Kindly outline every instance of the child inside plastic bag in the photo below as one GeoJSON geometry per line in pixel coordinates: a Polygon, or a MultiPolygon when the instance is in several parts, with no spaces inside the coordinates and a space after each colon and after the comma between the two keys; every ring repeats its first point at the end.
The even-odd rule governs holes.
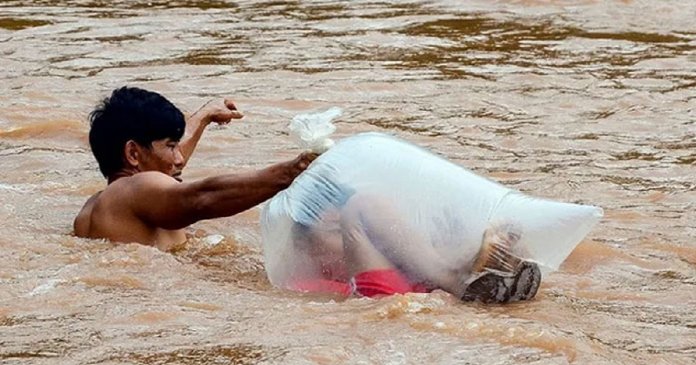
{"type": "Polygon", "coordinates": [[[414,292],[421,293],[439,289],[447,291],[466,301],[478,301],[486,303],[504,303],[532,299],[537,292],[541,281],[541,271],[535,263],[523,260],[511,254],[511,247],[519,241],[520,233],[513,225],[499,225],[486,231],[479,254],[473,265],[450,266],[447,262],[440,259],[437,252],[429,246],[421,231],[411,229],[397,210],[384,197],[357,194],[349,189],[344,189],[335,200],[338,204],[327,207],[308,225],[296,222],[293,227],[293,243],[297,250],[305,252],[319,268],[321,278],[296,276],[296,281],[287,284],[292,289],[308,292],[324,292],[345,295],[355,294],[368,297],[414,292]]]}
{"type": "Polygon", "coordinates": [[[296,117],[291,125],[292,134],[302,146],[322,153],[290,187],[276,195],[264,207],[261,222],[266,271],[272,285],[299,291],[374,296],[442,289],[464,300],[491,303],[503,303],[531,299],[537,294],[542,274],[555,270],[602,217],[602,208],[534,198],[487,179],[411,143],[381,133],[363,133],[343,139],[334,144],[328,138],[331,131],[330,119],[340,114],[340,110],[330,110],[319,114],[296,117]]]}

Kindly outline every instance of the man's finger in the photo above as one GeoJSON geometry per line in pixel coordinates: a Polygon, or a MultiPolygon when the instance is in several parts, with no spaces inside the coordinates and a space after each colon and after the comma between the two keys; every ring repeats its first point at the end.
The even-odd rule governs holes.
{"type": "Polygon", "coordinates": [[[304,152],[301,156],[302,163],[305,165],[305,168],[315,160],[319,155],[313,152],[304,152]]]}
{"type": "Polygon", "coordinates": [[[229,109],[232,110],[237,110],[237,108],[233,101],[230,99],[225,98],[224,101],[225,106],[229,109]]]}
{"type": "Polygon", "coordinates": [[[296,164],[297,168],[301,170],[305,170],[317,156],[317,155],[311,152],[303,152],[298,156],[296,160],[296,164]]]}
{"type": "Polygon", "coordinates": [[[212,120],[217,123],[220,124],[225,124],[229,123],[232,119],[242,119],[244,116],[240,112],[236,111],[221,111],[212,116],[212,120]]]}
{"type": "Polygon", "coordinates": [[[314,161],[314,160],[320,155],[314,152],[305,152],[304,154],[304,158],[310,162],[314,161]]]}

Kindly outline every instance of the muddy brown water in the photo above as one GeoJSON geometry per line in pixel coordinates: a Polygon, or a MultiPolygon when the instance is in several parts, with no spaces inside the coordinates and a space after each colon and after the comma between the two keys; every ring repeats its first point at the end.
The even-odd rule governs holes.
{"type": "Polygon", "coordinates": [[[194,1],[6,0],[0,3],[0,274],[0,364],[693,364],[696,360],[696,5],[695,1],[483,1],[194,1]],[[472,170],[532,195],[603,206],[606,217],[557,272],[547,277],[537,299],[530,303],[490,307],[459,303],[446,293],[404,295],[377,300],[355,298],[343,301],[284,292],[270,287],[264,273],[257,208],[234,217],[196,223],[190,231],[199,237],[169,253],[138,245],[113,245],[103,241],[77,239],[71,235],[71,221],[87,197],[105,186],[86,143],[88,111],[112,89],[127,83],[161,92],[189,113],[210,98],[232,96],[247,116],[241,123],[209,129],[185,173],[185,180],[253,168],[291,157],[298,152],[285,132],[292,115],[337,105],[346,111],[338,122],[338,137],[365,131],[385,131],[427,147],[472,170]],[[222,242],[212,247],[205,239],[211,235],[222,235],[222,242]]]}

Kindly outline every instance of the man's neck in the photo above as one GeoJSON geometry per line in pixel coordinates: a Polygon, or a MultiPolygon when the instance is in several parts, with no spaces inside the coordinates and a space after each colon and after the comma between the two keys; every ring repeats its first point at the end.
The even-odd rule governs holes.
{"type": "Polygon", "coordinates": [[[110,184],[117,180],[121,178],[126,177],[132,176],[139,172],[140,171],[134,168],[125,168],[117,172],[108,177],[107,181],[109,182],[106,184],[110,184]]]}

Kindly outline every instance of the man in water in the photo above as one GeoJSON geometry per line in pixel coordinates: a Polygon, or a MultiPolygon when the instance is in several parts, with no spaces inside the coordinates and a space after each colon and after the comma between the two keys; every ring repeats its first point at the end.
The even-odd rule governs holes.
{"type": "Polygon", "coordinates": [[[105,189],[89,198],[75,219],[74,228],[76,236],[88,238],[102,238],[118,242],[135,242],[154,246],[164,250],[186,240],[184,228],[197,221],[233,215],[248,209],[268,199],[287,187],[309,165],[316,155],[305,152],[293,160],[279,163],[251,172],[220,175],[193,182],[182,182],[181,173],[192,154],[206,127],[211,123],[224,124],[243,117],[230,99],[208,103],[186,120],[182,112],[168,100],[159,94],[138,88],[124,87],[115,90],[90,115],[91,126],[89,140],[92,151],[108,184],[105,189]]]}

